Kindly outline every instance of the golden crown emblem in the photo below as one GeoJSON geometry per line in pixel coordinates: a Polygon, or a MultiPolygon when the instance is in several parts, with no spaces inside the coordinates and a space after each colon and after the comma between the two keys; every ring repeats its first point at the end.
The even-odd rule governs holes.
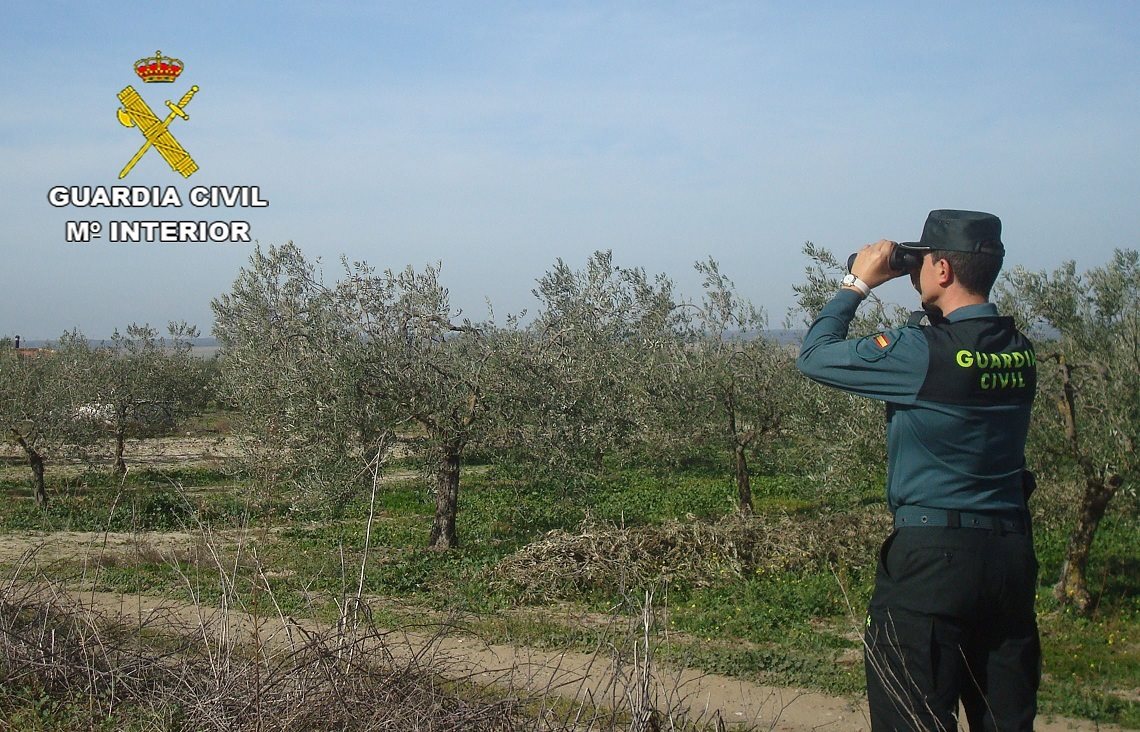
{"type": "Polygon", "coordinates": [[[151,83],[155,82],[168,83],[174,82],[181,73],[185,64],[179,59],[164,56],[157,50],[155,56],[140,59],[134,63],[135,72],[144,82],[151,83]]]}

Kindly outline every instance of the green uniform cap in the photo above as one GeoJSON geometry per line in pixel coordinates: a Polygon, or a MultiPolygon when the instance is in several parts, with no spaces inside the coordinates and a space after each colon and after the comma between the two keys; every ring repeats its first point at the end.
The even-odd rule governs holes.
{"type": "Polygon", "coordinates": [[[997,256],[1004,256],[1004,247],[1001,241],[1001,221],[996,215],[982,212],[943,209],[930,211],[919,242],[901,242],[897,245],[903,249],[918,250],[936,250],[991,254],[997,256]]]}

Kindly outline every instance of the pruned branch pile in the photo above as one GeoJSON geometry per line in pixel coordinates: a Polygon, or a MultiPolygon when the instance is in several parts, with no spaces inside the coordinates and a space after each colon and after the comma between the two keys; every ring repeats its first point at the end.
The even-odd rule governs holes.
{"type": "Polygon", "coordinates": [[[829,563],[839,566],[858,566],[874,559],[876,546],[889,531],[889,518],[882,510],[818,516],[786,515],[729,516],[712,523],[698,520],[670,521],[657,525],[621,526],[588,518],[573,532],[555,530],[507,557],[492,570],[493,580],[532,602],[573,597],[585,592],[605,593],[666,583],[676,586],[707,587],[725,580],[801,569],[829,563]]]}

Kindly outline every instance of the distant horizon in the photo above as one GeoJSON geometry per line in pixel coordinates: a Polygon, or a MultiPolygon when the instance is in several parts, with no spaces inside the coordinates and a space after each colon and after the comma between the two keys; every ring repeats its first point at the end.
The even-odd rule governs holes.
{"type": "MultiPolygon", "coordinates": [[[[794,337],[799,338],[806,332],[807,328],[795,328],[791,329],[779,328],[765,328],[760,331],[765,334],[771,334],[777,342],[782,343],[791,342],[786,339],[794,337]]],[[[21,335],[20,348],[44,348],[58,342],[58,338],[46,338],[26,339],[21,335]]],[[[212,336],[201,336],[193,339],[187,339],[195,349],[202,348],[221,347],[220,340],[212,336]]],[[[112,341],[111,337],[100,337],[83,334],[88,342],[93,344],[108,343],[112,341]]],[[[14,338],[16,337],[0,334],[0,338],[14,338]]]]}

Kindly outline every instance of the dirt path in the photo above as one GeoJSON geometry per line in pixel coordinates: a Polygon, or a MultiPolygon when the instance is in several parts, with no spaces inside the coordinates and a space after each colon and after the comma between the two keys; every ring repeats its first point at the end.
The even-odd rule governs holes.
{"type": "MultiPolygon", "coordinates": [[[[611,706],[628,705],[630,699],[644,692],[657,708],[682,711],[710,722],[718,716],[729,726],[748,725],[762,729],[798,731],[821,729],[841,731],[869,729],[861,703],[797,689],[771,687],[696,671],[655,668],[650,687],[641,687],[644,677],[639,664],[616,666],[607,653],[552,652],[501,644],[488,644],[477,638],[427,626],[417,631],[385,631],[374,643],[382,643],[384,652],[399,661],[414,658],[445,676],[542,695],[552,693],[569,699],[611,706]]],[[[61,591],[77,611],[118,618],[131,626],[166,629],[190,635],[217,638],[285,647],[306,634],[328,633],[331,629],[311,620],[254,618],[245,613],[137,595],[97,592],[61,591]]]]}

